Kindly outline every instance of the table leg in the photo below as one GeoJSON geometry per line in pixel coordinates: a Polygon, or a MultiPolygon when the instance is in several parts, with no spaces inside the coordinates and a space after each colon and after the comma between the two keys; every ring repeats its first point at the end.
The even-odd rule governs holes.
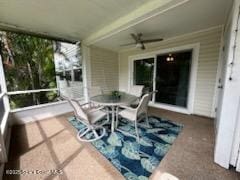
{"type": "Polygon", "coordinates": [[[116,120],[115,126],[117,129],[118,123],[118,115],[119,107],[117,105],[116,110],[116,118],[115,122],[116,120]]]}
{"type": "Polygon", "coordinates": [[[114,129],[115,123],[115,108],[116,107],[112,106],[112,120],[111,127],[111,131],[114,132],[114,131],[115,127],[114,129]]]}

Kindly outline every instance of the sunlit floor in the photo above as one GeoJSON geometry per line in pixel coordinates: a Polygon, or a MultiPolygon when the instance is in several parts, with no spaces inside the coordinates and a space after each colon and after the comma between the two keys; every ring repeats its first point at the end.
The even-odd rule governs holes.
{"type": "MultiPolygon", "coordinates": [[[[67,114],[54,118],[48,119],[25,125],[18,126],[14,126],[12,130],[12,135],[10,149],[9,161],[4,170],[16,170],[20,169],[26,175],[4,175],[4,179],[72,179],[96,180],[105,179],[124,179],[122,175],[112,166],[110,162],[101,155],[91,144],[85,143],[80,143],[76,138],[76,130],[68,123],[67,118],[71,114],[67,114]]],[[[169,180],[185,179],[198,180],[236,180],[240,179],[240,175],[232,170],[226,170],[213,163],[214,137],[213,120],[195,116],[190,116],[152,108],[150,108],[150,113],[158,116],[167,118],[172,121],[179,122],[184,124],[184,129],[175,141],[171,148],[151,177],[152,179],[169,180]]]]}

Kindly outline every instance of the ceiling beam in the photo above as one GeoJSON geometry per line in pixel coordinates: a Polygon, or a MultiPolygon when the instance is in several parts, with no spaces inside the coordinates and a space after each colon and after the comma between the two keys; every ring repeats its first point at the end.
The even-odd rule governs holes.
{"type": "Polygon", "coordinates": [[[186,3],[191,0],[152,0],[146,3],[145,3],[141,6],[130,13],[116,20],[112,23],[93,33],[89,36],[83,40],[83,44],[87,45],[91,45],[96,43],[97,42],[112,36],[120,32],[130,28],[138,24],[156,16],[172,9],[176,7],[186,3]]]}
{"type": "Polygon", "coordinates": [[[74,43],[79,42],[75,39],[67,37],[68,38],[66,38],[61,35],[57,34],[53,35],[48,34],[50,33],[44,32],[35,31],[28,29],[15,25],[1,22],[0,23],[0,31],[7,31],[22,34],[34,36],[41,38],[43,38],[51,40],[65,42],[70,43],[74,43]]]}

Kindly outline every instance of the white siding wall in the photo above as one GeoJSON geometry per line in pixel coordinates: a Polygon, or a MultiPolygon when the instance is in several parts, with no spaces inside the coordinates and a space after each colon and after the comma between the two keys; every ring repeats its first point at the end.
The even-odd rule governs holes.
{"type": "Polygon", "coordinates": [[[90,52],[89,57],[90,55],[91,75],[91,86],[99,86],[104,90],[118,90],[118,53],[104,49],[96,47],[90,47],[90,52]]]}
{"type": "Polygon", "coordinates": [[[128,56],[136,55],[141,53],[154,51],[171,48],[196,43],[200,43],[200,47],[198,65],[197,75],[196,90],[195,95],[194,108],[193,112],[196,114],[210,117],[212,114],[212,108],[214,100],[216,80],[217,70],[218,61],[219,57],[220,44],[222,32],[222,27],[217,27],[205,31],[193,33],[186,35],[181,36],[167,40],[147,46],[147,48],[144,52],[140,50],[133,49],[128,51],[120,52],[119,57],[119,90],[126,90],[128,86],[129,65],[128,60],[128,56]]]}
{"type": "Polygon", "coordinates": [[[61,94],[67,96],[67,97],[76,98],[83,98],[84,96],[84,87],[82,82],[76,81],[70,81],[67,83],[68,82],[64,79],[65,80],[59,80],[58,83],[58,87],[59,89],[61,94]]]}

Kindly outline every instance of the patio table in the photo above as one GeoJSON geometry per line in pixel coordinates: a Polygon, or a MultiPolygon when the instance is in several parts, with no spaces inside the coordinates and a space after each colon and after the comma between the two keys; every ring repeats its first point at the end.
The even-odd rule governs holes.
{"type": "Polygon", "coordinates": [[[114,96],[111,94],[103,94],[91,97],[90,100],[93,103],[97,105],[109,107],[111,108],[112,118],[111,127],[111,131],[114,132],[115,126],[114,128],[115,122],[115,115],[117,120],[118,110],[119,106],[124,105],[130,104],[138,99],[138,97],[133,95],[122,92],[120,92],[120,96],[118,97],[114,96]]]}

